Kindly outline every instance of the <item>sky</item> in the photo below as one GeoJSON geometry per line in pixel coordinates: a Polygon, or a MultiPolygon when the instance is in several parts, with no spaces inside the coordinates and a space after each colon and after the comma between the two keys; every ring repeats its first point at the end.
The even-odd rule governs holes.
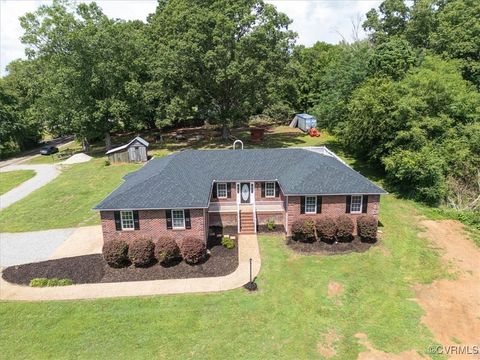
{"type": "MultiPolygon", "coordinates": [[[[286,13],[293,21],[291,28],[298,33],[297,43],[309,46],[318,41],[322,41],[334,44],[343,39],[349,41],[353,40],[352,21],[358,23],[358,19],[363,19],[366,12],[380,4],[382,0],[267,0],[267,2],[275,5],[279,11],[286,13]]],[[[47,0],[0,0],[0,72],[1,76],[5,75],[5,67],[11,61],[18,58],[25,58],[24,47],[20,40],[23,33],[18,18],[27,12],[35,11],[40,5],[51,3],[47,0]]],[[[139,19],[145,21],[148,15],[155,11],[157,0],[96,0],[97,4],[101,7],[106,15],[113,18],[119,18],[127,20],[139,19]]],[[[360,37],[364,37],[365,33],[359,32],[360,37]]],[[[83,0],[77,0],[77,2],[91,2],[83,0]]]]}

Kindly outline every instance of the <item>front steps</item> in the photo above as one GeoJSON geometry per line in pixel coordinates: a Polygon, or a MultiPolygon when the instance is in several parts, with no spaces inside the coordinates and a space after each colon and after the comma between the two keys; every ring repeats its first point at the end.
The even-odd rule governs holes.
{"type": "Polygon", "coordinates": [[[253,216],[254,212],[250,212],[240,211],[240,233],[243,234],[251,234],[255,233],[254,222],[253,216]]]}

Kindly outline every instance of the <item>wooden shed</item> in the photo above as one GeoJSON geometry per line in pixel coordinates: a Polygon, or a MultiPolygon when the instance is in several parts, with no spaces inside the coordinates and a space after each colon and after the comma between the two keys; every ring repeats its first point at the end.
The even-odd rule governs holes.
{"type": "Polygon", "coordinates": [[[136,137],[126,145],[120,146],[107,151],[106,155],[111,163],[116,163],[139,162],[147,162],[148,158],[147,152],[149,144],[148,142],[140,137],[136,137]]]}

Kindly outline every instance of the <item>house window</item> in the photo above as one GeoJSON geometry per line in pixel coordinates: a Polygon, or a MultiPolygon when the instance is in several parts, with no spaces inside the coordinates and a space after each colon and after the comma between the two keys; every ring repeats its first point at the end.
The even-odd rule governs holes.
{"type": "Polygon", "coordinates": [[[172,221],[173,229],[184,229],[185,227],[185,219],[184,210],[172,210],[172,221]]]}
{"type": "Polygon", "coordinates": [[[133,230],[134,228],[134,222],[133,211],[122,211],[120,212],[121,216],[121,226],[122,230],[133,230]]]}
{"type": "Polygon", "coordinates": [[[355,195],[351,197],[350,213],[361,213],[362,207],[362,196],[359,195],[355,195]]]}
{"type": "Polygon", "coordinates": [[[217,183],[217,197],[220,198],[227,198],[227,184],[225,183],[217,183]]]}
{"type": "Polygon", "coordinates": [[[316,207],[317,203],[316,198],[315,196],[309,196],[305,197],[305,213],[316,213],[316,207]]]}
{"type": "Polygon", "coordinates": [[[275,197],[275,183],[273,182],[266,182],[265,185],[265,197],[275,197]]]}

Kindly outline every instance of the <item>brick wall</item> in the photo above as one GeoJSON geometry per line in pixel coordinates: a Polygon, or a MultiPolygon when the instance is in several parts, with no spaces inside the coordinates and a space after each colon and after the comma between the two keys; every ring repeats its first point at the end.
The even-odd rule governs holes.
{"type": "Polygon", "coordinates": [[[216,213],[210,213],[208,214],[209,220],[209,226],[219,226],[223,227],[228,226],[237,226],[237,214],[236,212],[232,213],[218,213],[214,212],[216,213]]]}
{"type": "Polygon", "coordinates": [[[282,201],[284,200],[284,196],[279,187],[279,190],[280,194],[276,193],[276,197],[262,197],[261,186],[262,188],[262,182],[256,182],[255,185],[255,196],[256,202],[275,201],[282,201]]]}
{"type": "Polygon", "coordinates": [[[179,243],[188,237],[198,237],[206,240],[205,231],[204,209],[190,209],[191,229],[166,229],[166,214],[165,210],[147,210],[139,211],[139,222],[140,230],[117,231],[115,227],[114,211],[100,211],[102,227],[104,241],[108,241],[114,239],[123,239],[127,241],[132,241],[141,237],[149,238],[155,241],[161,236],[171,236],[179,243]]]}
{"type": "MultiPolygon", "coordinates": [[[[236,184],[237,183],[234,182],[230,183],[231,189],[230,197],[228,197],[228,191],[227,194],[227,198],[214,198],[213,195],[213,188],[212,191],[210,201],[213,202],[229,202],[236,201],[236,184]]],[[[215,183],[213,185],[216,189],[216,183],[215,183]]]]}
{"type": "Polygon", "coordinates": [[[273,219],[277,225],[284,225],[285,221],[285,214],[281,212],[257,212],[257,223],[258,225],[262,225],[266,224],[269,219],[273,219]]]}
{"type": "MultiPolygon", "coordinates": [[[[335,217],[346,214],[346,196],[323,196],[322,203],[322,210],[321,214],[300,214],[300,197],[290,196],[292,197],[288,197],[288,234],[290,234],[291,225],[295,220],[307,218],[316,218],[327,215],[328,216],[335,217]]],[[[368,197],[367,214],[374,215],[378,215],[379,209],[379,205],[380,195],[369,195],[368,197]]],[[[354,231],[356,234],[356,218],[363,214],[348,214],[354,221],[355,227],[354,231]]]]}

